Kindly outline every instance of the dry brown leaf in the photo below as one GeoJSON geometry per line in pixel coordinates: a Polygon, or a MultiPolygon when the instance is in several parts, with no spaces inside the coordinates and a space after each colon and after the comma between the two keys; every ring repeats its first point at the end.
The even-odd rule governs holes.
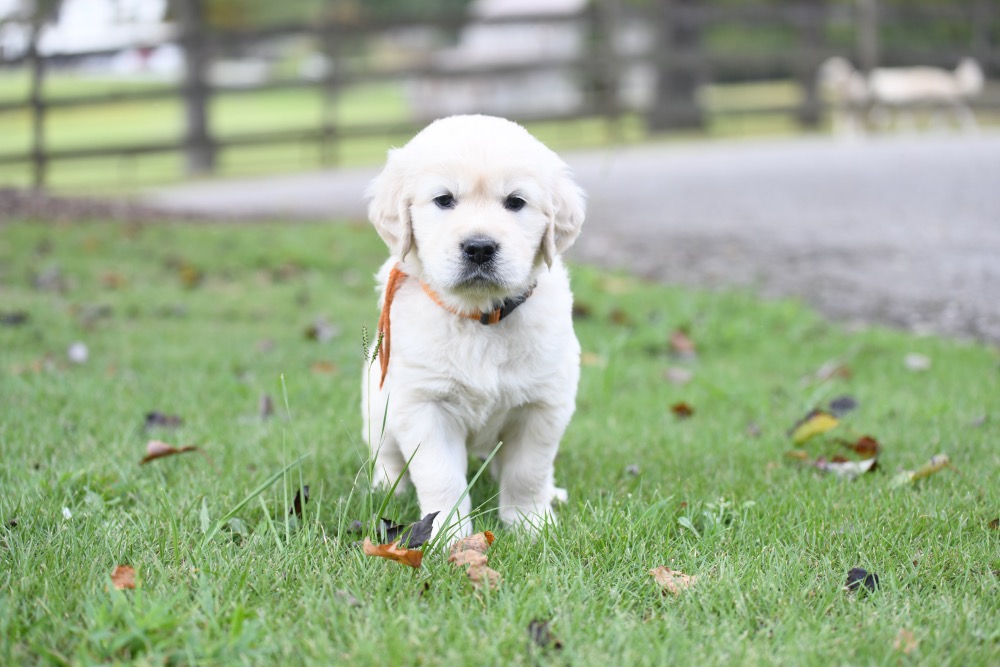
{"type": "Polygon", "coordinates": [[[472,565],[468,568],[467,575],[475,588],[483,588],[496,589],[500,583],[501,577],[500,573],[490,568],[485,563],[472,565]]]}
{"type": "Polygon", "coordinates": [[[906,629],[901,628],[898,632],[893,647],[895,651],[900,651],[906,655],[911,654],[918,646],[918,642],[912,632],[906,629]]]}
{"type": "Polygon", "coordinates": [[[458,540],[451,546],[449,552],[451,556],[464,551],[473,551],[485,554],[495,539],[491,531],[485,531],[458,540]]]}
{"type": "Polygon", "coordinates": [[[448,560],[457,567],[467,565],[467,575],[475,588],[485,588],[494,589],[498,586],[501,579],[501,575],[486,565],[488,559],[485,554],[494,540],[493,534],[489,530],[458,540],[451,546],[448,560]]]}
{"type": "Polygon", "coordinates": [[[696,355],[696,346],[694,342],[683,329],[678,329],[671,333],[669,340],[670,350],[675,356],[685,358],[694,358],[696,355]]]}
{"type": "Polygon", "coordinates": [[[138,464],[143,465],[153,460],[165,457],[194,451],[198,451],[198,447],[192,445],[184,446],[179,448],[158,440],[152,440],[147,443],[146,454],[138,464]]]}
{"type": "Polygon", "coordinates": [[[469,566],[485,565],[489,559],[481,552],[469,549],[449,555],[448,561],[456,566],[471,565],[469,566]]]}
{"type": "Polygon", "coordinates": [[[313,373],[320,374],[333,374],[337,372],[337,365],[330,361],[322,360],[313,363],[310,367],[310,369],[313,373]]]}
{"type": "Polygon", "coordinates": [[[422,560],[423,552],[417,549],[406,549],[398,547],[398,540],[389,544],[376,545],[372,543],[370,539],[366,537],[363,543],[363,551],[366,555],[384,558],[391,560],[416,568],[420,568],[422,560]]]}
{"type": "Polygon", "coordinates": [[[880,450],[880,446],[877,440],[871,436],[863,435],[856,442],[841,441],[844,446],[853,451],[864,459],[876,458],[880,450]]]}
{"type": "Polygon", "coordinates": [[[117,590],[130,589],[134,589],[136,585],[135,579],[136,573],[132,567],[125,565],[117,565],[110,576],[113,585],[117,590]]]}
{"type": "Polygon", "coordinates": [[[692,406],[684,402],[679,402],[672,405],[670,409],[673,414],[679,419],[684,419],[692,417],[695,411],[692,406]]]}
{"type": "Polygon", "coordinates": [[[686,589],[694,585],[697,580],[696,576],[684,574],[683,572],[675,571],[664,566],[659,566],[649,571],[650,576],[666,591],[676,596],[686,589]]]}

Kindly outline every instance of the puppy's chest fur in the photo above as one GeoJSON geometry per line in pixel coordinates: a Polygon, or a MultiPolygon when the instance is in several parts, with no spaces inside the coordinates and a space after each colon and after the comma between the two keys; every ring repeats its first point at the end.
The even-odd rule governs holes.
{"type": "Polygon", "coordinates": [[[558,276],[543,276],[534,295],[503,321],[490,325],[459,317],[435,304],[423,292],[417,281],[410,281],[400,288],[392,309],[392,354],[386,388],[390,394],[433,403],[446,409],[466,430],[468,447],[474,451],[495,445],[498,435],[523,406],[550,402],[552,397],[564,395],[557,387],[577,380],[573,374],[579,353],[572,331],[570,296],[566,288],[566,299],[539,298],[546,292],[562,293],[553,283],[565,278],[561,270],[558,276]]]}

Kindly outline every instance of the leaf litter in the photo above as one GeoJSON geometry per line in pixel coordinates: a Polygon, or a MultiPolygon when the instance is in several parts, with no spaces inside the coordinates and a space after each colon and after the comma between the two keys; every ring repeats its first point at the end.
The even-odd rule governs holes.
{"type": "Polygon", "coordinates": [[[660,566],[649,570],[649,574],[654,580],[663,590],[675,596],[679,596],[683,591],[693,586],[697,581],[697,576],[686,574],[680,571],[673,570],[664,566],[660,566]]]}
{"type": "Polygon", "coordinates": [[[177,447],[161,441],[155,440],[151,440],[147,443],[146,454],[139,462],[139,465],[143,465],[157,459],[185,453],[201,451],[197,446],[191,445],[177,447]]]}
{"type": "Polygon", "coordinates": [[[136,572],[131,566],[125,565],[117,565],[110,575],[112,584],[117,590],[136,589],[136,572]]]}

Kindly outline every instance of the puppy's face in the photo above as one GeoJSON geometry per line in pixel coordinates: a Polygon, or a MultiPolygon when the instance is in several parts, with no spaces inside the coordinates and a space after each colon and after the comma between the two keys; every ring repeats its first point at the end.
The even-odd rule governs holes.
{"type": "Polygon", "coordinates": [[[558,157],[519,126],[503,119],[480,116],[459,116],[436,121],[403,148],[392,152],[386,168],[371,186],[370,218],[395,256],[407,259],[407,267],[420,273],[420,278],[439,293],[451,295],[471,308],[490,309],[492,304],[530,289],[539,270],[574,241],[584,217],[583,194],[571,180],[566,166],[558,157]]]}

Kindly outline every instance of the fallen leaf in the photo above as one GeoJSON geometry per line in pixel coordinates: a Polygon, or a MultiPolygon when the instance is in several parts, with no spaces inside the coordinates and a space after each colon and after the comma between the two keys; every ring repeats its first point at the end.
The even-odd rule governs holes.
{"type": "Polygon", "coordinates": [[[106,272],[101,275],[100,280],[102,286],[108,289],[115,290],[122,288],[128,283],[122,274],[115,272],[106,272]]]}
{"type": "Polygon", "coordinates": [[[322,343],[330,340],[339,335],[340,330],[322,317],[316,319],[304,330],[304,335],[307,339],[322,343]]]}
{"type": "Polygon", "coordinates": [[[873,593],[879,586],[879,578],[877,574],[868,572],[862,568],[852,568],[848,573],[847,579],[845,585],[845,590],[852,592],[859,590],[862,585],[869,591],[873,593]]]}
{"type": "Polygon", "coordinates": [[[865,459],[876,458],[880,451],[881,447],[875,438],[867,435],[863,435],[856,442],[841,441],[841,444],[865,459]]]}
{"type": "Polygon", "coordinates": [[[258,403],[258,414],[262,420],[268,420],[274,413],[274,407],[272,397],[268,394],[262,394],[258,403]]]}
{"type": "Polygon", "coordinates": [[[488,557],[484,554],[478,551],[469,549],[450,555],[448,561],[456,566],[471,565],[485,565],[488,561],[488,557]]]}
{"type": "Polygon", "coordinates": [[[679,402],[671,405],[671,412],[679,419],[685,419],[693,416],[695,411],[693,407],[684,402],[679,402]]]}
{"type": "Polygon", "coordinates": [[[467,575],[475,588],[483,588],[496,589],[501,581],[501,576],[499,572],[490,568],[485,563],[470,565],[467,571],[467,575]]]}
{"type": "Polygon", "coordinates": [[[893,479],[891,485],[895,487],[904,486],[934,474],[942,470],[950,465],[950,458],[945,454],[941,453],[932,457],[929,461],[914,471],[903,471],[897,474],[893,479]]]}
{"type": "Polygon", "coordinates": [[[841,363],[835,361],[831,361],[823,364],[814,374],[815,381],[824,382],[835,378],[844,379],[849,379],[852,375],[851,369],[847,366],[841,363]]]}
{"type": "Polygon", "coordinates": [[[912,353],[906,355],[904,359],[904,365],[906,369],[915,372],[921,372],[929,370],[931,366],[931,358],[921,354],[912,353]]]}
{"type": "Polygon", "coordinates": [[[809,456],[808,452],[800,449],[796,449],[785,452],[785,456],[792,459],[804,461],[808,460],[809,456]]]}
{"type": "Polygon", "coordinates": [[[144,429],[147,430],[151,428],[167,428],[171,429],[176,428],[182,425],[183,421],[179,416],[162,413],[158,411],[151,411],[146,414],[145,418],[144,429]]]}
{"type": "Polygon", "coordinates": [[[681,358],[692,359],[696,357],[697,353],[695,344],[684,329],[677,329],[670,334],[669,341],[670,350],[673,355],[681,358]]]}
{"type": "MultiPolygon", "coordinates": [[[[996,518],[989,522],[988,527],[993,530],[1000,530],[1000,518],[996,518]]],[[[16,526],[16,520],[14,524],[16,526]]]]}
{"type": "Polygon", "coordinates": [[[485,554],[494,540],[494,535],[489,531],[485,531],[461,539],[457,541],[450,547],[449,554],[449,562],[451,562],[451,557],[464,551],[474,551],[485,554]]]}
{"type": "Polygon", "coordinates": [[[202,271],[194,265],[187,262],[182,262],[177,268],[177,274],[182,286],[187,289],[191,289],[195,288],[201,284],[204,278],[202,271]]]}
{"type": "Polygon", "coordinates": [[[528,626],[528,634],[533,643],[543,648],[547,648],[550,645],[557,650],[561,650],[563,646],[559,640],[553,636],[549,627],[549,621],[545,621],[537,619],[533,619],[528,626]]]}
{"type": "Polygon", "coordinates": [[[695,584],[697,580],[697,576],[689,575],[668,568],[664,566],[660,566],[650,570],[649,573],[660,586],[663,590],[677,596],[683,591],[695,584]]]}
{"type": "Polygon", "coordinates": [[[337,366],[333,362],[324,360],[315,362],[310,366],[310,370],[314,373],[319,374],[334,374],[337,370],[337,366]]]}
{"type": "Polygon", "coordinates": [[[302,517],[303,505],[309,501],[309,485],[304,485],[296,491],[292,506],[289,511],[289,514],[300,518],[302,517]]]}
{"type": "Polygon", "coordinates": [[[117,565],[110,576],[113,585],[117,590],[130,589],[134,589],[136,585],[135,579],[136,573],[132,567],[125,565],[117,565]]]}
{"type": "Polygon", "coordinates": [[[796,445],[801,444],[814,437],[835,428],[839,423],[838,419],[827,412],[818,409],[814,409],[792,427],[788,433],[796,445]]]}
{"type": "Polygon", "coordinates": [[[25,324],[29,321],[30,317],[28,311],[12,311],[8,312],[0,312],[0,326],[6,326],[10,327],[21,326],[25,324]]]}
{"type": "Polygon", "coordinates": [[[877,463],[877,459],[871,458],[860,461],[833,460],[827,461],[825,458],[821,457],[812,464],[818,469],[824,472],[828,472],[847,479],[853,479],[871,470],[873,470],[877,463]]]}
{"type": "Polygon", "coordinates": [[[17,517],[11,519],[6,522],[7,527],[12,529],[17,527],[19,522],[17,517]]]}
{"type": "Polygon", "coordinates": [[[679,367],[668,367],[664,374],[665,379],[675,385],[684,385],[690,382],[693,378],[694,374],[691,370],[679,367]]]}
{"type": "Polygon", "coordinates": [[[161,458],[194,451],[198,451],[198,447],[191,445],[185,446],[178,448],[161,441],[156,440],[152,440],[147,443],[146,454],[138,464],[143,465],[153,460],[161,458]]]}
{"type": "Polygon", "coordinates": [[[893,645],[893,649],[908,655],[914,651],[918,646],[918,642],[911,631],[904,629],[900,629],[898,632],[893,645]]]}
{"type": "Polygon", "coordinates": [[[416,548],[422,546],[426,541],[430,539],[433,528],[433,521],[440,512],[434,512],[426,515],[420,520],[407,527],[402,532],[400,541],[409,548],[416,548]]]}
{"type": "Polygon", "coordinates": [[[572,315],[573,319],[587,319],[591,317],[592,311],[590,307],[586,304],[578,302],[574,302],[572,310],[572,315]]]}
{"type": "Polygon", "coordinates": [[[608,318],[611,323],[620,326],[625,326],[630,323],[630,319],[626,312],[619,308],[615,308],[609,313],[608,318]]]}
{"type": "Polygon", "coordinates": [[[448,561],[457,567],[467,565],[467,575],[475,588],[487,588],[494,589],[499,585],[501,578],[500,574],[486,565],[488,558],[485,554],[494,540],[493,534],[488,530],[456,541],[450,548],[448,561]]]}
{"type": "Polygon", "coordinates": [[[394,542],[387,544],[376,545],[372,543],[370,539],[366,537],[363,543],[363,551],[366,555],[384,558],[404,564],[414,568],[420,568],[423,555],[423,551],[416,549],[407,549],[398,547],[398,542],[394,542]]]}
{"type": "Polygon", "coordinates": [[[858,404],[856,400],[852,396],[844,395],[831,400],[829,404],[829,411],[834,417],[839,418],[857,408],[858,404]]]}

